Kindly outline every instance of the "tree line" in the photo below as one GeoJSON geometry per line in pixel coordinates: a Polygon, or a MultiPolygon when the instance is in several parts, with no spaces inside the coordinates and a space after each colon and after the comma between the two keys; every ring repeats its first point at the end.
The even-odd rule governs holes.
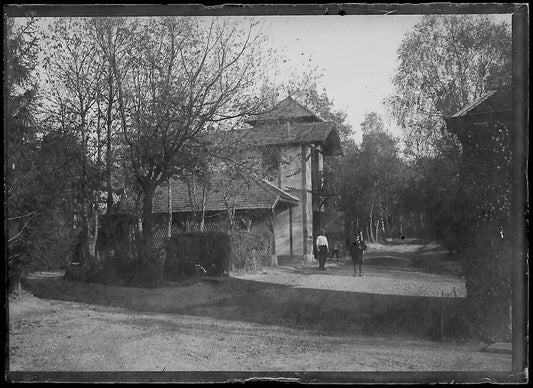
{"type": "Polygon", "coordinates": [[[134,207],[139,259],[153,261],[152,243],[154,231],[152,200],[156,189],[175,177],[186,179],[200,225],[212,161],[225,161],[229,173],[235,174],[243,168],[261,175],[261,166],[247,164],[235,143],[213,144],[212,131],[235,131],[246,116],[272,106],[285,91],[327,121],[334,121],[343,143],[345,156],[327,158],[324,168],[335,176],[336,196],[330,199],[338,210],[344,211],[355,228],[362,230],[370,241],[381,241],[387,237],[412,236],[438,240],[453,248],[464,243],[467,218],[473,217],[468,186],[458,178],[461,160],[461,145],[445,128],[443,117],[450,116],[492,87],[510,84],[511,40],[509,26],[485,16],[426,16],[404,38],[398,51],[399,64],[393,79],[394,91],[384,104],[402,131],[401,137],[393,136],[383,117],[371,111],[361,124],[362,142],[357,144],[345,113],[335,109],[325,90],[319,90],[317,72],[310,68],[280,85],[268,77],[282,60],[264,44],[266,39],[253,20],[245,27],[220,18],[58,18],[43,27],[42,20],[7,21],[5,94],[7,98],[5,191],[8,228],[8,263],[10,274],[42,266],[54,266],[72,250],[73,242],[78,240],[81,259],[93,267],[96,263],[96,243],[101,224],[110,226],[118,199],[126,194],[134,207]],[[64,213],[68,224],[57,230],[55,223],[64,213]],[[197,183],[205,183],[199,191],[197,183]]]}
{"type": "MultiPolygon", "coordinates": [[[[468,227],[477,216],[471,182],[460,179],[463,149],[456,136],[446,130],[444,117],[450,117],[490,89],[511,85],[511,28],[506,22],[497,22],[487,15],[467,15],[441,16],[427,15],[403,39],[398,50],[398,64],[393,79],[394,91],[384,102],[386,110],[401,130],[401,134],[394,136],[384,122],[384,118],[375,112],[368,113],[360,126],[362,137],[362,144],[350,145],[342,161],[337,186],[341,196],[341,206],[355,229],[361,230],[370,241],[383,241],[387,238],[404,236],[436,240],[453,250],[463,248],[469,243],[468,227]]],[[[501,147],[500,154],[508,156],[508,149],[501,147]]],[[[503,191],[493,194],[502,198],[507,195],[503,191]]]]}
{"type": "MultiPolygon", "coordinates": [[[[10,273],[16,278],[23,271],[56,265],[75,248],[81,262],[92,268],[96,267],[98,234],[102,225],[113,231],[112,219],[118,200],[126,195],[136,220],[135,239],[138,246],[135,254],[141,262],[153,262],[154,218],[152,212],[152,202],[156,189],[174,177],[185,179],[189,185],[208,176],[213,158],[230,170],[247,163],[240,158],[235,144],[214,144],[211,134],[215,131],[231,132],[240,126],[247,115],[260,111],[279,94],[280,88],[268,81],[265,70],[275,66],[271,51],[263,45],[265,39],[256,22],[238,24],[222,18],[161,17],[157,18],[114,18],[57,18],[48,23],[42,19],[7,19],[7,76],[5,84],[8,110],[6,120],[6,186],[8,233],[8,264],[10,273]],[[57,230],[57,220],[68,223],[57,230]]],[[[258,168],[248,164],[243,166],[247,173],[258,168]]]]}

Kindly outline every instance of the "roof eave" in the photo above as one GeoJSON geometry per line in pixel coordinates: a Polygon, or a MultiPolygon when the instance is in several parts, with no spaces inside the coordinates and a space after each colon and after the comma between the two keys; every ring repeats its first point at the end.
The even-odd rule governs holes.
{"type": "Polygon", "coordinates": [[[280,196],[277,196],[271,208],[271,212],[274,212],[274,210],[276,206],[280,199],[280,196]]]}
{"type": "Polygon", "coordinates": [[[465,130],[471,127],[471,125],[486,122],[489,120],[491,121],[501,119],[504,121],[511,121],[513,112],[510,110],[506,111],[480,112],[466,114],[459,116],[455,115],[450,117],[445,117],[443,118],[446,124],[446,127],[449,132],[456,133],[459,131],[465,130]]]}
{"type": "Polygon", "coordinates": [[[323,155],[328,156],[339,156],[343,155],[342,145],[340,139],[339,134],[334,127],[330,132],[327,137],[323,143],[323,148],[324,150],[323,155]]]}

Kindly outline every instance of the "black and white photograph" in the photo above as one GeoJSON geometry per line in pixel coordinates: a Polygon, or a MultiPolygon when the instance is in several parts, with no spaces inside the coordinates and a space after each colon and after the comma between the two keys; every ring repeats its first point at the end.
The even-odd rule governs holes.
{"type": "Polygon", "coordinates": [[[4,5],[4,156],[5,382],[332,383],[528,383],[529,352],[528,289],[529,5],[492,3],[350,4],[115,5],[4,5]]]}

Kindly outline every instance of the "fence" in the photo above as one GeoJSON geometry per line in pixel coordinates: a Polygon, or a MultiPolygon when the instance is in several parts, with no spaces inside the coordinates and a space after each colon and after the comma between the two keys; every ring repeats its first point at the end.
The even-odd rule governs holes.
{"type": "Polygon", "coordinates": [[[439,331],[440,335],[439,337],[442,342],[446,339],[445,332],[450,330],[450,325],[457,323],[457,313],[459,313],[456,308],[458,299],[465,299],[458,295],[455,285],[452,290],[441,290],[439,297],[440,297],[440,326],[439,331]],[[450,304],[453,306],[450,309],[450,304]]]}

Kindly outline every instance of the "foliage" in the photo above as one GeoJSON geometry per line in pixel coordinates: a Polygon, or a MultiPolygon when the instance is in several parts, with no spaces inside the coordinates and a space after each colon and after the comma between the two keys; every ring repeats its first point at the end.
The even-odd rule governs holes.
{"type": "Polygon", "coordinates": [[[261,269],[261,257],[265,256],[269,254],[269,243],[263,236],[240,230],[235,230],[230,232],[231,250],[231,263],[230,265],[232,270],[241,270],[247,272],[253,272],[261,269]]]}
{"type": "Polygon", "coordinates": [[[185,233],[180,233],[168,239],[166,250],[166,260],[163,271],[163,276],[167,279],[174,279],[180,276],[195,276],[199,275],[220,276],[228,273],[231,256],[231,246],[230,237],[227,233],[221,232],[187,232],[185,233]]]}
{"type": "Polygon", "coordinates": [[[401,211],[408,228],[419,236],[439,240],[452,250],[463,249],[468,243],[468,233],[476,216],[471,210],[481,204],[471,191],[472,181],[459,178],[462,173],[470,168],[484,175],[475,161],[468,166],[462,166],[461,156],[466,146],[459,143],[458,138],[445,130],[443,118],[454,114],[492,87],[510,84],[511,38],[509,26],[505,23],[496,23],[487,15],[461,15],[439,16],[428,15],[404,38],[398,53],[400,63],[393,80],[395,92],[388,100],[388,106],[403,131],[404,154],[408,160],[408,172],[404,186],[400,193],[401,211]]]}
{"type": "Polygon", "coordinates": [[[207,128],[214,123],[237,121],[255,104],[254,99],[245,93],[260,70],[256,44],[260,38],[254,31],[254,25],[244,31],[230,24],[212,19],[208,22],[190,18],[153,18],[149,22],[141,20],[107,19],[102,22],[102,33],[96,32],[105,60],[109,62],[118,92],[117,106],[123,138],[127,150],[125,159],[139,197],[138,215],[142,222],[143,256],[150,257],[153,236],[152,201],[155,190],[160,184],[173,176],[201,166],[207,139],[207,128]]]}
{"type": "Polygon", "coordinates": [[[399,191],[399,203],[404,225],[404,234],[413,235],[430,240],[437,240],[447,248],[453,251],[461,250],[465,245],[467,235],[466,230],[471,221],[470,209],[472,205],[472,199],[467,193],[467,186],[459,178],[461,148],[457,146],[456,138],[449,136],[444,136],[439,140],[438,152],[433,156],[421,156],[411,161],[406,162],[406,174],[399,191]]]}
{"type": "Polygon", "coordinates": [[[393,80],[395,92],[388,100],[388,107],[400,126],[406,131],[405,140],[408,152],[414,155],[430,155],[434,150],[441,135],[440,129],[444,124],[442,118],[453,115],[493,86],[510,85],[511,65],[511,35],[509,25],[494,22],[489,15],[426,15],[403,40],[398,51],[398,55],[400,63],[393,80]]]}
{"type": "Polygon", "coordinates": [[[508,333],[508,322],[511,293],[510,281],[512,244],[511,225],[511,204],[512,182],[510,136],[511,123],[507,121],[477,119],[475,127],[462,129],[476,135],[462,137],[463,153],[460,175],[460,179],[471,202],[468,214],[471,218],[466,228],[466,236],[463,265],[465,269],[465,276],[469,306],[469,321],[471,332],[489,340],[496,338],[503,341],[508,333]]]}
{"type": "Polygon", "coordinates": [[[327,94],[327,92],[324,88],[319,91],[315,80],[309,87],[295,90],[293,92],[295,98],[310,110],[316,114],[325,121],[329,122],[333,122],[343,144],[354,142],[350,139],[353,131],[351,126],[347,121],[347,114],[343,111],[335,109],[334,102],[327,94]]]}
{"type": "MultiPolygon", "coordinates": [[[[96,253],[95,249],[98,232],[100,205],[103,201],[101,194],[103,187],[103,170],[102,151],[103,145],[101,133],[103,128],[102,113],[100,107],[100,97],[103,71],[103,66],[97,55],[97,47],[88,34],[89,25],[87,20],[72,18],[59,18],[50,23],[48,31],[42,33],[43,46],[46,50],[44,55],[43,66],[47,78],[42,90],[46,93],[42,115],[51,136],[63,136],[78,144],[78,159],[69,164],[60,164],[67,170],[75,192],[74,200],[75,212],[78,221],[76,226],[80,228],[79,236],[81,247],[77,260],[92,267],[96,266],[96,253]]],[[[59,150],[64,151],[63,146],[59,150]]]]}
{"type": "Polygon", "coordinates": [[[20,151],[16,147],[32,141],[37,130],[35,118],[33,114],[38,102],[37,94],[38,88],[34,74],[39,50],[35,24],[35,19],[29,19],[24,25],[15,25],[12,17],[6,20],[7,29],[6,82],[8,97],[7,114],[9,129],[6,133],[8,145],[12,146],[10,156],[12,157],[19,156],[16,151],[20,151]]]}
{"type": "Polygon", "coordinates": [[[339,177],[341,184],[341,195],[343,208],[352,222],[352,233],[362,230],[370,240],[377,240],[380,234],[389,237],[394,231],[399,221],[398,202],[398,195],[400,191],[405,170],[399,156],[397,141],[385,130],[381,117],[373,112],[366,116],[361,126],[363,131],[363,140],[360,146],[356,147],[342,159],[339,177]]]}
{"type": "Polygon", "coordinates": [[[253,92],[262,76],[262,66],[266,58],[261,46],[262,37],[254,23],[243,29],[230,21],[214,18],[186,18],[162,17],[146,19],[122,18],[58,18],[44,26],[41,36],[43,53],[42,69],[46,75],[42,83],[45,100],[39,117],[49,135],[66,141],[59,150],[65,153],[56,159],[66,171],[64,187],[68,190],[76,221],[74,225],[80,228],[81,256],[93,266],[97,264],[96,243],[105,201],[106,221],[110,229],[114,208],[113,194],[119,190],[128,195],[127,202],[135,205],[138,227],[133,237],[134,246],[142,250],[135,255],[139,262],[151,260],[153,244],[152,200],[156,187],[177,175],[195,184],[195,180],[208,181],[210,160],[218,150],[209,149],[209,128],[215,126],[229,130],[236,127],[245,115],[263,105],[253,92]],[[69,163],[74,143],[79,159],[69,163]]]}
{"type": "Polygon", "coordinates": [[[398,52],[400,63],[394,78],[395,92],[388,101],[391,112],[403,129],[409,170],[405,185],[401,193],[401,210],[413,231],[424,232],[424,237],[439,241],[462,257],[467,291],[467,333],[484,340],[506,339],[510,290],[510,207],[511,173],[509,124],[481,117],[452,134],[444,130],[444,117],[449,117],[467,106],[491,88],[510,85],[511,73],[511,34],[508,24],[494,22],[489,15],[426,16],[404,39],[398,52]]]}
{"type": "Polygon", "coordinates": [[[5,126],[5,148],[6,152],[5,165],[5,186],[7,233],[7,259],[10,288],[18,283],[20,276],[30,268],[32,264],[31,252],[36,245],[30,227],[34,226],[35,217],[40,214],[40,209],[34,199],[34,195],[38,194],[39,190],[35,183],[36,174],[33,157],[38,150],[38,124],[35,117],[34,112],[38,104],[38,88],[34,74],[39,50],[34,18],[21,25],[16,25],[14,19],[8,18],[6,22],[6,46],[7,50],[5,58],[6,69],[5,88],[7,95],[5,126]]]}
{"type": "Polygon", "coordinates": [[[471,243],[464,252],[463,268],[465,275],[465,285],[467,292],[467,305],[466,314],[468,325],[468,335],[488,342],[508,340],[510,336],[509,323],[509,307],[511,303],[511,254],[512,246],[510,238],[502,234],[498,226],[493,223],[485,221],[476,224],[476,230],[472,231],[472,239],[471,243]]]}

